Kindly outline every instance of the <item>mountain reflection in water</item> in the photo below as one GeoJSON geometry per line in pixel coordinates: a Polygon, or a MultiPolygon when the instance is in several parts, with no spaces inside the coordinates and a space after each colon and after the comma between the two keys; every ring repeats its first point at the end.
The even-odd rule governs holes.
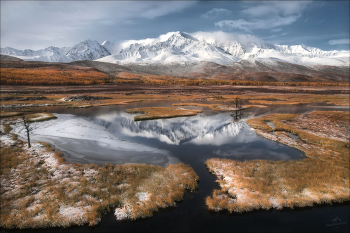
{"type": "Polygon", "coordinates": [[[235,122],[229,113],[222,113],[211,115],[198,115],[191,117],[182,117],[169,119],[165,119],[141,121],[133,121],[135,115],[119,112],[120,113],[106,114],[89,118],[96,124],[103,126],[111,133],[121,138],[131,141],[169,151],[176,157],[184,157],[178,155],[179,152],[183,155],[211,158],[218,157],[229,157],[240,160],[253,159],[285,160],[298,159],[303,153],[297,150],[260,137],[256,133],[245,121],[239,121],[235,122]],[[188,151],[195,151],[189,155],[188,151]]]}

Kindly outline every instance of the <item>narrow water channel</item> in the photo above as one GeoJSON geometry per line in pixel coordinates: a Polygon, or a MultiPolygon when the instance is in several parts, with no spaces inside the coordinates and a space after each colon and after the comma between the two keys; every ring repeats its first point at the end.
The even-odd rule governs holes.
{"type": "MultiPolygon", "coordinates": [[[[210,195],[215,188],[219,188],[215,182],[216,177],[209,173],[204,163],[208,158],[224,158],[242,161],[255,159],[272,160],[292,160],[303,159],[303,153],[295,149],[260,137],[246,124],[245,119],[255,116],[273,113],[301,113],[325,109],[321,106],[273,106],[267,109],[252,108],[245,111],[239,121],[235,121],[229,113],[219,113],[203,108],[204,112],[196,116],[134,122],[132,118],[136,115],[124,113],[126,108],[132,108],[150,106],[171,106],[171,102],[133,103],[125,106],[109,106],[86,109],[70,109],[54,108],[50,110],[58,116],[57,120],[40,123],[32,136],[33,140],[48,141],[64,153],[68,162],[105,164],[103,163],[143,163],[164,166],[173,163],[181,162],[190,165],[200,178],[198,191],[191,193],[186,193],[183,201],[177,203],[176,207],[166,209],[155,213],[153,217],[134,221],[116,221],[112,212],[105,215],[97,226],[92,228],[88,226],[50,229],[50,232],[198,232],[231,232],[235,231],[252,232],[290,232],[301,231],[324,232],[344,232],[349,230],[349,203],[329,205],[315,205],[315,207],[266,211],[260,210],[242,214],[230,214],[226,212],[211,212],[206,210],[205,203],[205,198],[210,195]],[[340,224],[334,224],[335,217],[340,224]]],[[[39,229],[25,232],[47,232],[39,229]]],[[[325,108],[329,111],[336,109],[325,108]]]]}

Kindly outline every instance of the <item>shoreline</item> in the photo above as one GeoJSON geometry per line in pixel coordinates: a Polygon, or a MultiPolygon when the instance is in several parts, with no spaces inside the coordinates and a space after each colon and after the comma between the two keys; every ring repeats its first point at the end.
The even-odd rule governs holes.
{"type": "MultiPolygon", "coordinates": [[[[6,133],[2,133],[1,139],[2,157],[11,156],[19,156],[20,160],[16,160],[16,164],[3,164],[1,179],[1,197],[2,201],[1,226],[9,229],[14,228],[31,228],[64,227],[87,224],[93,226],[99,223],[102,213],[114,207],[116,220],[145,218],[152,216],[152,213],[160,208],[164,208],[175,205],[176,201],[181,200],[186,190],[195,191],[198,185],[198,177],[190,167],[182,164],[170,165],[165,168],[158,167],[151,165],[105,165],[101,166],[93,165],[67,164],[59,151],[55,151],[48,143],[32,143],[32,147],[28,149],[25,143],[6,133]],[[13,188],[11,184],[19,184],[13,188]],[[42,175],[37,175],[36,169],[42,175]],[[29,180],[29,183],[22,180],[29,180]]],[[[2,125],[1,131],[5,130],[2,125]]]]}
{"type": "MultiPolygon", "coordinates": [[[[349,143],[338,141],[335,148],[333,145],[335,139],[327,139],[331,142],[322,142],[321,146],[314,140],[320,140],[301,132],[294,128],[289,128],[279,123],[293,120],[299,115],[295,114],[272,114],[264,116],[246,121],[263,137],[296,148],[304,152],[307,158],[300,161],[276,162],[258,160],[246,162],[240,162],[224,159],[210,159],[205,162],[210,172],[216,175],[221,189],[214,190],[213,194],[206,199],[206,204],[209,210],[220,211],[225,209],[231,212],[248,212],[257,209],[268,209],[273,208],[278,209],[311,206],[315,203],[327,203],[349,201],[350,199],[349,176],[346,172],[349,167],[348,158],[346,154],[346,149],[349,143]],[[299,136],[300,140],[294,139],[284,132],[285,130],[299,136]],[[327,155],[333,151],[338,154],[332,156],[340,156],[340,159],[333,159],[327,155]],[[265,123],[272,120],[278,128],[273,129],[265,123]],[[330,171],[335,178],[331,178],[322,173],[329,173],[330,171]],[[330,160],[333,165],[329,165],[330,160]]],[[[322,112],[313,112],[314,115],[320,114],[322,118],[322,112]]],[[[337,116],[336,113],[329,112],[329,115],[337,116]]],[[[346,117],[350,113],[343,113],[346,117]]]]}

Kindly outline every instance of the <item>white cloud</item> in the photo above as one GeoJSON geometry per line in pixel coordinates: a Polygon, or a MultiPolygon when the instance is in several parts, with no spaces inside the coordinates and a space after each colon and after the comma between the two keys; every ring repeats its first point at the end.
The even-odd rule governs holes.
{"type": "Polygon", "coordinates": [[[244,45],[245,45],[249,42],[251,42],[258,45],[262,45],[266,43],[260,38],[249,34],[228,33],[227,32],[219,31],[211,32],[207,32],[197,31],[199,32],[192,33],[190,34],[199,39],[204,39],[208,42],[213,42],[215,41],[221,43],[229,41],[237,41],[244,45]]]}
{"type": "MultiPolygon", "coordinates": [[[[259,45],[266,45],[265,41],[258,37],[248,34],[229,33],[221,31],[208,32],[198,31],[197,32],[191,33],[187,33],[199,40],[201,41],[203,40],[209,43],[215,43],[213,42],[223,43],[231,41],[237,41],[246,46],[248,42],[253,43],[259,45]]],[[[155,38],[149,38],[138,40],[129,40],[125,41],[120,44],[120,48],[123,49],[130,47],[131,44],[133,44],[137,43],[143,45],[151,43],[153,43],[165,41],[176,32],[168,32],[168,33],[160,35],[159,37],[155,38]]]]}
{"type": "Polygon", "coordinates": [[[251,32],[251,30],[258,29],[270,29],[276,27],[282,26],[289,25],[295,22],[300,16],[301,15],[294,15],[296,16],[281,17],[277,16],[271,19],[255,19],[251,21],[243,20],[245,19],[233,20],[223,20],[215,23],[215,26],[219,26],[220,28],[224,28],[226,27],[230,29],[236,28],[239,29],[243,30],[247,32],[251,32]]]}
{"type": "Polygon", "coordinates": [[[246,15],[256,17],[273,16],[278,15],[285,16],[289,16],[297,14],[299,14],[312,2],[304,1],[263,1],[258,3],[260,4],[256,6],[256,2],[255,2],[251,4],[255,4],[252,6],[248,4],[246,9],[242,10],[241,12],[246,15]]]}
{"type": "Polygon", "coordinates": [[[109,34],[111,29],[117,30],[119,26],[125,25],[129,25],[136,19],[144,18],[151,19],[180,11],[196,4],[194,1],[173,1],[169,2],[155,1],[56,1],[1,1],[1,46],[10,46],[22,49],[26,48],[39,49],[50,45],[59,46],[70,46],[75,43],[88,39],[93,39],[104,38],[103,34],[109,34]]]}
{"type": "Polygon", "coordinates": [[[346,44],[350,44],[350,41],[348,37],[347,39],[343,39],[331,40],[328,41],[328,44],[333,45],[346,44]]]}
{"type": "Polygon", "coordinates": [[[209,19],[212,18],[214,18],[221,14],[228,15],[233,12],[230,11],[230,10],[222,8],[215,8],[201,15],[201,17],[209,19]]]}
{"type": "MultiPolygon", "coordinates": [[[[259,2],[257,6],[257,2],[251,3],[245,3],[245,9],[241,11],[241,14],[245,16],[248,20],[243,18],[235,20],[223,20],[215,23],[215,27],[216,26],[223,28],[245,30],[243,31],[249,32],[256,29],[271,29],[277,27],[284,26],[292,24],[297,21],[300,17],[302,12],[307,6],[311,2],[297,1],[269,1],[265,2],[259,2]]],[[[280,31],[280,28],[277,28],[275,32],[280,31]]]]}

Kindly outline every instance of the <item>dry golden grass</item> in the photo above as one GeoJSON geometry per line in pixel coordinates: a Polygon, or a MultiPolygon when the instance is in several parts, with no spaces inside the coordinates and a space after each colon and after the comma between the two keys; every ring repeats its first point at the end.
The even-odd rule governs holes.
{"type": "Polygon", "coordinates": [[[0,118],[9,117],[18,116],[23,115],[23,112],[0,112],[0,118]]]}
{"type": "Polygon", "coordinates": [[[52,119],[56,119],[57,117],[50,113],[34,113],[36,114],[32,114],[26,115],[26,119],[30,122],[37,122],[44,121],[52,119]]]}
{"type": "MultiPolygon", "coordinates": [[[[188,86],[209,85],[234,85],[257,86],[319,86],[317,87],[326,86],[337,86],[346,87],[350,85],[346,82],[332,83],[305,82],[270,82],[256,81],[234,80],[227,80],[228,77],[218,75],[213,78],[200,77],[190,78],[184,77],[162,76],[146,74],[136,74],[125,72],[121,72],[114,78],[110,82],[122,84],[122,83],[131,84],[159,85],[184,85],[188,86]]],[[[232,78],[230,75],[230,79],[232,78]]]]}
{"type": "Polygon", "coordinates": [[[67,67],[64,70],[60,67],[36,67],[34,68],[1,68],[1,84],[4,85],[78,85],[76,84],[82,85],[103,84],[108,82],[108,75],[105,74],[93,68],[67,67]]]}
{"type": "Polygon", "coordinates": [[[207,166],[210,171],[217,175],[221,190],[215,190],[212,195],[206,199],[206,204],[209,209],[218,211],[226,209],[232,212],[241,212],[262,209],[311,206],[315,203],[320,203],[342,202],[350,199],[349,176],[349,141],[342,141],[309,133],[314,128],[311,124],[302,126],[301,118],[317,116],[314,121],[320,123],[327,128],[335,128],[339,131],[343,131],[343,125],[348,124],[349,112],[314,112],[310,114],[272,114],[255,119],[251,119],[247,121],[262,136],[294,147],[304,152],[308,158],[296,161],[268,161],[258,160],[241,162],[229,160],[211,159],[206,161],[207,166]],[[300,140],[294,140],[284,132],[289,132],[299,136],[300,140]],[[276,126],[274,130],[265,123],[271,120],[276,126]],[[302,127],[295,127],[298,122],[302,127]]]}
{"type": "Polygon", "coordinates": [[[219,104],[209,104],[193,103],[176,103],[178,104],[173,104],[173,106],[194,106],[203,107],[207,107],[215,111],[218,111],[217,107],[221,105],[219,104]]]}
{"type": "MultiPolygon", "coordinates": [[[[234,105],[230,104],[232,105],[214,104],[210,104],[192,103],[176,103],[178,104],[173,104],[173,106],[190,106],[207,107],[211,109],[211,110],[218,111],[235,111],[237,110],[234,105]]],[[[238,110],[242,110],[247,109],[251,107],[255,107],[259,105],[244,105],[244,106],[238,110]]]]}
{"type": "Polygon", "coordinates": [[[344,102],[330,101],[331,102],[327,102],[327,104],[331,104],[339,106],[350,106],[350,102],[344,102]]]}
{"type": "MultiPolygon", "coordinates": [[[[249,102],[256,104],[274,105],[296,105],[301,104],[301,102],[293,101],[275,101],[259,100],[250,100],[249,102]]],[[[306,103],[305,101],[304,103],[306,103]]]]}
{"type": "Polygon", "coordinates": [[[268,106],[264,105],[243,105],[243,109],[247,109],[252,107],[263,108],[268,108],[268,106]]]}
{"type": "Polygon", "coordinates": [[[65,108],[89,108],[94,106],[92,105],[86,104],[88,105],[76,105],[68,106],[65,108]]]}
{"type": "MultiPolygon", "coordinates": [[[[281,94],[271,93],[273,94],[259,95],[252,95],[238,96],[242,99],[251,100],[266,100],[270,102],[283,101],[297,102],[304,103],[317,103],[338,102],[349,102],[349,96],[345,94],[331,95],[327,95],[305,94],[281,94]]],[[[233,98],[233,95],[226,95],[228,96],[223,96],[229,99],[233,98]]]]}
{"type": "Polygon", "coordinates": [[[92,225],[98,224],[103,213],[117,207],[128,207],[131,211],[128,218],[134,219],[152,216],[153,212],[161,208],[174,205],[175,201],[182,200],[185,190],[194,191],[197,187],[198,177],[191,167],[182,164],[170,165],[165,168],[148,165],[114,165],[106,164],[100,167],[96,165],[67,164],[61,153],[55,150],[47,143],[33,143],[31,149],[27,148],[26,144],[19,140],[11,140],[9,135],[2,136],[0,153],[2,164],[0,177],[1,181],[0,204],[1,211],[0,216],[0,226],[8,229],[15,228],[31,228],[64,227],[87,224],[92,225]],[[144,199],[140,198],[140,194],[146,194],[148,198],[144,199]],[[11,147],[14,143],[17,147],[11,147]]]}
{"type": "Polygon", "coordinates": [[[129,113],[138,113],[145,114],[140,116],[135,116],[134,119],[135,121],[144,120],[148,120],[166,118],[182,117],[187,116],[191,116],[198,115],[196,114],[202,112],[202,110],[195,110],[176,107],[146,107],[148,108],[143,108],[127,109],[126,112],[129,113]]]}
{"type": "MultiPolygon", "coordinates": [[[[79,101],[79,104],[61,101],[59,100],[67,96],[62,94],[46,95],[47,100],[31,100],[21,101],[15,100],[5,101],[1,101],[1,105],[9,107],[12,106],[22,107],[24,105],[31,109],[40,107],[44,108],[47,106],[61,106],[70,107],[89,106],[87,105],[96,106],[122,105],[140,101],[183,101],[182,102],[173,106],[192,106],[207,107],[215,111],[232,111],[235,97],[245,100],[249,100],[253,102],[271,104],[289,104],[296,103],[294,104],[311,103],[327,103],[327,102],[343,104],[349,102],[349,98],[347,94],[331,95],[294,94],[279,94],[255,95],[245,95],[240,96],[232,95],[214,96],[192,95],[146,94],[120,93],[118,94],[105,94],[93,95],[97,97],[109,97],[110,99],[97,100],[83,101],[79,101]],[[227,105],[223,104],[203,104],[190,102],[198,100],[207,101],[223,101],[228,103],[227,105]]],[[[1,98],[13,97],[18,98],[35,97],[40,96],[33,94],[23,94],[19,95],[9,94],[1,94],[1,98]]],[[[243,109],[251,107],[264,107],[264,105],[243,105],[243,109]]]]}

